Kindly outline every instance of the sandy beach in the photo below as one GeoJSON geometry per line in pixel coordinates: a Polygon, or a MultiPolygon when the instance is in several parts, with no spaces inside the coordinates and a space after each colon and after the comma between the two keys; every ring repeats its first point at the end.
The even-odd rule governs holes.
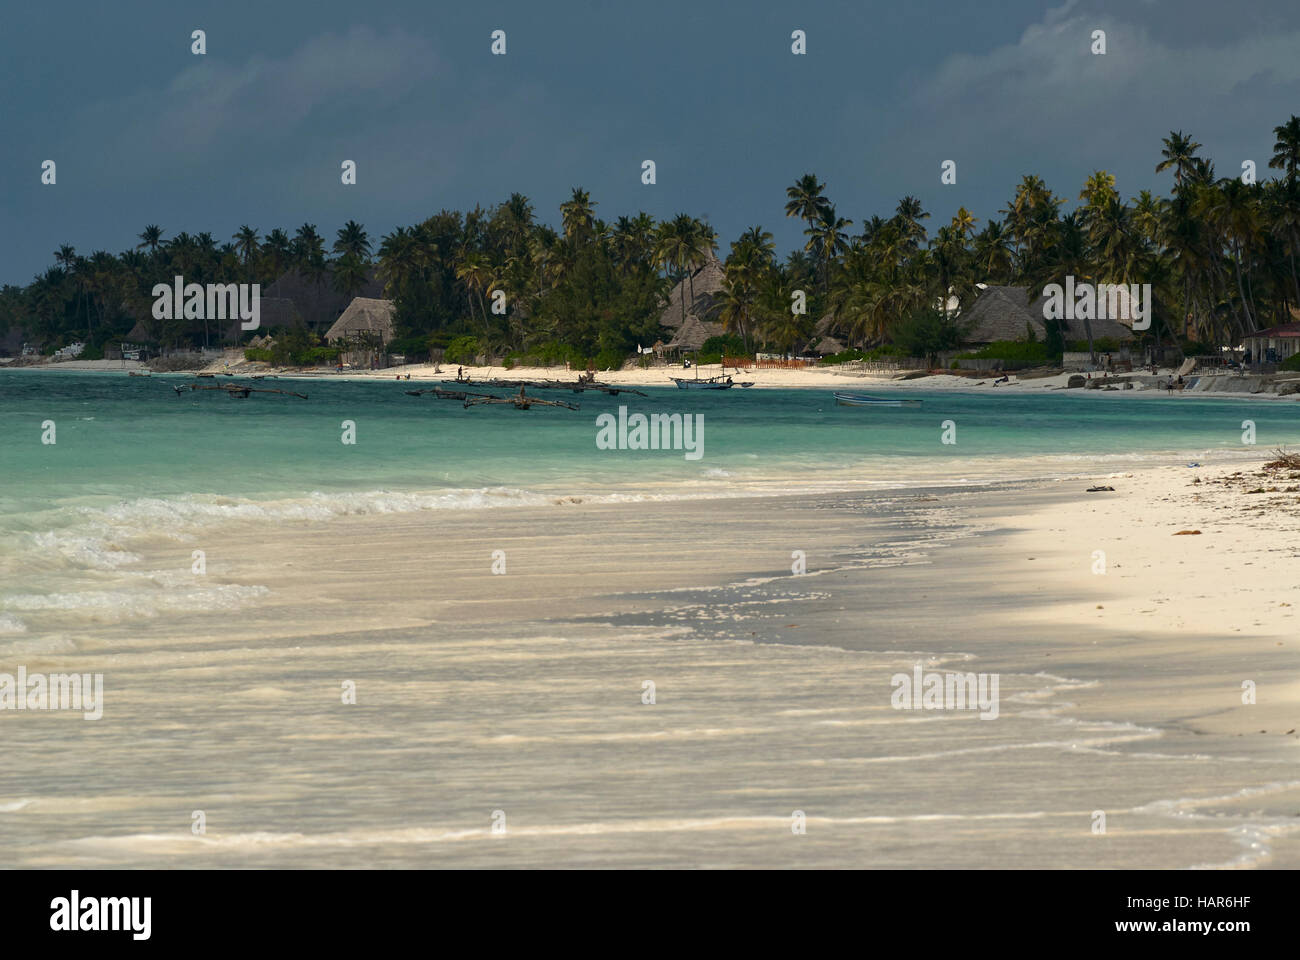
{"type": "Polygon", "coordinates": [[[184,568],[194,548],[207,550],[209,585],[255,591],[226,611],[102,619],[92,638],[69,622],[9,647],[31,670],[103,672],[105,722],[51,716],[7,727],[8,767],[26,775],[0,780],[0,837],[14,866],[146,866],[1273,867],[1298,865],[1300,678],[1294,650],[1300,479],[1250,465],[1204,469],[1176,467],[1121,472],[1099,480],[752,500],[609,504],[571,498],[547,505],[281,523],[233,522],[131,545],[149,565],[184,568]],[[987,722],[968,710],[903,711],[891,705],[891,678],[915,668],[999,675],[999,716],[987,722]],[[794,576],[791,557],[803,550],[807,573],[794,576]],[[206,833],[191,832],[193,811],[205,813],[206,833]],[[1255,684],[1257,703],[1243,704],[1243,681],[1255,684]],[[341,702],[346,683],[355,683],[356,704],[341,702]],[[791,832],[799,810],[807,832],[791,832]]]}
{"type": "MultiPolygon", "coordinates": [[[[731,376],[735,381],[752,383],[751,389],[806,389],[856,391],[986,392],[1001,395],[1022,395],[1067,390],[1074,373],[1021,372],[1007,374],[1007,382],[999,382],[1004,373],[971,374],[865,371],[843,366],[811,366],[797,369],[762,367],[737,368],[705,363],[698,368],[700,377],[731,376]]],[[[136,361],[64,361],[32,368],[45,372],[132,372],[153,376],[183,377],[204,374],[231,374],[236,377],[271,376],[281,379],[376,381],[446,382],[456,379],[458,373],[470,383],[494,380],[575,381],[581,372],[561,367],[506,367],[498,365],[412,364],[376,370],[279,368],[262,363],[244,361],[237,351],[229,351],[227,356],[194,371],[150,374],[146,364],[136,361]]],[[[692,378],[696,371],[676,365],[597,372],[596,378],[601,383],[632,388],[673,387],[672,378],[692,378]]],[[[1167,381],[1178,376],[1176,368],[1162,367],[1150,378],[1140,371],[1129,396],[1175,398],[1184,394],[1162,390],[1152,380],[1167,381]]],[[[1286,402],[1300,401],[1300,392],[1281,396],[1244,387],[1230,392],[1286,402]]],[[[1073,394],[1092,397],[1107,395],[1108,391],[1074,389],[1073,394]]],[[[1234,379],[1230,374],[1213,379],[1234,379]]]]}

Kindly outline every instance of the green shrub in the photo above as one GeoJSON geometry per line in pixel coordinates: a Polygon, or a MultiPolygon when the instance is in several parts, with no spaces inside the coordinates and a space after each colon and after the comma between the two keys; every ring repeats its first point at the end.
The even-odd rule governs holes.
{"type": "Polygon", "coordinates": [[[257,362],[271,362],[271,351],[266,348],[246,348],[244,351],[245,360],[257,362]]]}
{"type": "Polygon", "coordinates": [[[1300,352],[1283,361],[1278,365],[1278,369],[1282,371],[1300,371],[1300,352]]]}
{"type": "MultiPolygon", "coordinates": [[[[1094,351],[1100,353],[1117,352],[1124,346],[1117,338],[1103,337],[1094,339],[1093,346],[1094,351]]],[[[1069,352],[1087,352],[1089,348],[1087,340],[1070,341],[1066,348],[1069,352]]]]}
{"type": "Polygon", "coordinates": [[[967,332],[967,323],[933,308],[923,308],[904,318],[896,327],[893,335],[894,343],[909,356],[923,357],[932,365],[936,362],[938,353],[958,347],[967,332]]]}
{"type": "Polygon", "coordinates": [[[726,356],[740,357],[748,355],[748,351],[742,339],[734,334],[724,334],[706,339],[698,352],[698,362],[706,364],[719,363],[726,356]]]}
{"type": "Polygon", "coordinates": [[[613,348],[607,348],[600,351],[595,358],[595,367],[599,370],[621,370],[627,358],[626,352],[613,348]]]}
{"type": "Polygon", "coordinates": [[[340,348],[334,347],[318,346],[296,353],[293,358],[295,365],[305,366],[330,363],[336,362],[342,352],[340,348]]]}
{"type": "Polygon", "coordinates": [[[1045,345],[1037,342],[1013,341],[996,341],[976,351],[958,354],[954,359],[995,359],[1003,361],[1004,369],[1010,370],[1046,366],[1050,365],[1050,356],[1045,345]]]}
{"type": "Polygon", "coordinates": [[[389,354],[395,354],[404,355],[408,362],[418,362],[428,359],[430,348],[427,336],[417,336],[400,337],[388,343],[385,349],[389,354]]]}
{"type": "Polygon", "coordinates": [[[478,355],[483,352],[479,341],[476,337],[468,336],[461,336],[453,339],[446,348],[445,358],[447,362],[459,364],[472,364],[478,355]]]}

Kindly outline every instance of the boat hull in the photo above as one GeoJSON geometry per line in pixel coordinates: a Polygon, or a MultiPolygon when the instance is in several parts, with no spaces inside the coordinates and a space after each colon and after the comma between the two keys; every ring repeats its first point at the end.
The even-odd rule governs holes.
{"type": "Polygon", "coordinates": [[[712,389],[716,390],[725,389],[729,389],[735,384],[723,382],[714,382],[707,380],[693,380],[672,378],[679,389],[712,389]]]}

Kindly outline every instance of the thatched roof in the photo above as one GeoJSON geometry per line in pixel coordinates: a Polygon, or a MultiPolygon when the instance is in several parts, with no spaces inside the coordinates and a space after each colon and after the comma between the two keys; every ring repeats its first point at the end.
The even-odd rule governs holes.
{"type": "Polygon", "coordinates": [[[150,332],[146,327],[144,320],[138,320],[124,339],[126,341],[130,343],[145,343],[152,342],[154,338],[150,332]]]}
{"type": "MultiPolygon", "coordinates": [[[[989,343],[998,341],[1026,339],[1028,330],[1032,329],[1037,340],[1045,340],[1046,332],[1043,308],[1048,299],[1040,295],[1031,303],[1028,288],[1009,286],[987,286],[982,290],[974,303],[959,316],[968,329],[965,340],[970,343],[989,343]]],[[[1124,340],[1134,338],[1132,329],[1120,321],[1109,319],[1092,319],[1090,323],[1094,339],[1109,338],[1124,340]]],[[[1082,340],[1088,338],[1083,319],[1066,320],[1066,329],[1061,332],[1066,340],[1082,340]]]]}
{"type": "MultiPolygon", "coordinates": [[[[287,271],[261,291],[264,315],[263,326],[270,326],[265,317],[266,303],[270,300],[285,300],[291,303],[290,312],[295,312],[307,325],[318,326],[333,323],[349,304],[351,297],[335,289],[330,272],[324,273],[316,280],[295,269],[287,271]]],[[[383,296],[383,285],[377,275],[377,267],[371,266],[366,284],[357,292],[360,297],[379,298],[383,296]]]]}
{"type": "Polygon", "coordinates": [[[393,301],[380,299],[358,297],[353,299],[346,309],[325,335],[327,341],[347,340],[365,336],[376,336],[381,343],[386,343],[394,338],[393,321],[394,305],[393,301]]]}
{"type": "Polygon", "coordinates": [[[712,313],[714,294],[722,290],[725,282],[725,273],[722,263],[715,257],[710,257],[706,263],[676,285],[670,293],[660,320],[661,325],[674,330],[683,325],[682,304],[685,298],[685,314],[688,319],[693,315],[718,328],[718,334],[722,333],[721,326],[708,320],[712,313]],[[694,299],[690,298],[693,290],[694,299]]]}
{"type": "Polygon", "coordinates": [[[843,352],[846,348],[845,344],[839,340],[831,336],[823,336],[816,344],[813,351],[820,356],[830,356],[843,352]]]}
{"type": "Polygon", "coordinates": [[[698,351],[709,338],[722,335],[725,331],[721,324],[704,321],[692,314],[688,314],[686,322],[680,326],[672,340],[666,345],[666,349],[698,351]]]}

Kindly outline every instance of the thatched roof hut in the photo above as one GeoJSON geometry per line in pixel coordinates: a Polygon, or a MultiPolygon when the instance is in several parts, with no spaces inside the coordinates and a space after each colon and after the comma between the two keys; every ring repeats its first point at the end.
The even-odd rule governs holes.
{"type": "Polygon", "coordinates": [[[684,326],[683,315],[683,301],[685,301],[685,322],[689,322],[691,317],[695,317],[707,332],[704,339],[724,333],[722,325],[712,319],[714,304],[714,295],[723,289],[725,282],[725,273],[722,263],[715,257],[710,257],[707,262],[677,284],[670,293],[660,319],[661,325],[673,331],[684,326]]]}
{"type": "MultiPolygon", "coordinates": [[[[1027,339],[1030,329],[1038,340],[1046,340],[1044,309],[1047,298],[1040,295],[1031,302],[1029,289],[1015,286],[985,286],[971,306],[960,314],[960,319],[967,327],[965,341],[974,344],[985,344],[997,341],[1014,341],[1027,339]]],[[[1092,319],[1090,323],[1094,339],[1107,338],[1126,340],[1133,338],[1133,331],[1128,325],[1114,319],[1092,319]]],[[[1062,335],[1067,340],[1084,340],[1087,336],[1084,320],[1074,318],[1066,321],[1062,335]]]]}
{"type": "Polygon", "coordinates": [[[845,344],[841,341],[831,336],[823,336],[817,340],[813,349],[816,354],[820,356],[830,356],[844,352],[846,348],[845,344]]]}
{"type": "Polygon", "coordinates": [[[682,351],[698,351],[709,338],[723,334],[723,329],[721,324],[705,322],[693,314],[688,314],[686,322],[680,326],[673,338],[664,349],[682,351]]]}
{"type": "Polygon", "coordinates": [[[332,344],[339,341],[360,340],[376,340],[381,344],[386,344],[394,338],[393,316],[395,307],[393,301],[373,298],[355,297],[325,335],[326,340],[332,344]]]}
{"type": "MultiPolygon", "coordinates": [[[[314,279],[296,269],[290,269],[261,291],[264,314],[262,324],[269,327],[265,317],[266,305],[271,300],[288,300],[290,313],[295,314],[309,326],[318,327],[333,323],[349,304],[350,296],[335,289],[330,273],[326,272],[314,279]]],[[[358,295],[367,298],[379,298],[383,296],[383,284],[378,278],[378,267],[371,266],[366,284],[358,291],[358,295]]]]}

